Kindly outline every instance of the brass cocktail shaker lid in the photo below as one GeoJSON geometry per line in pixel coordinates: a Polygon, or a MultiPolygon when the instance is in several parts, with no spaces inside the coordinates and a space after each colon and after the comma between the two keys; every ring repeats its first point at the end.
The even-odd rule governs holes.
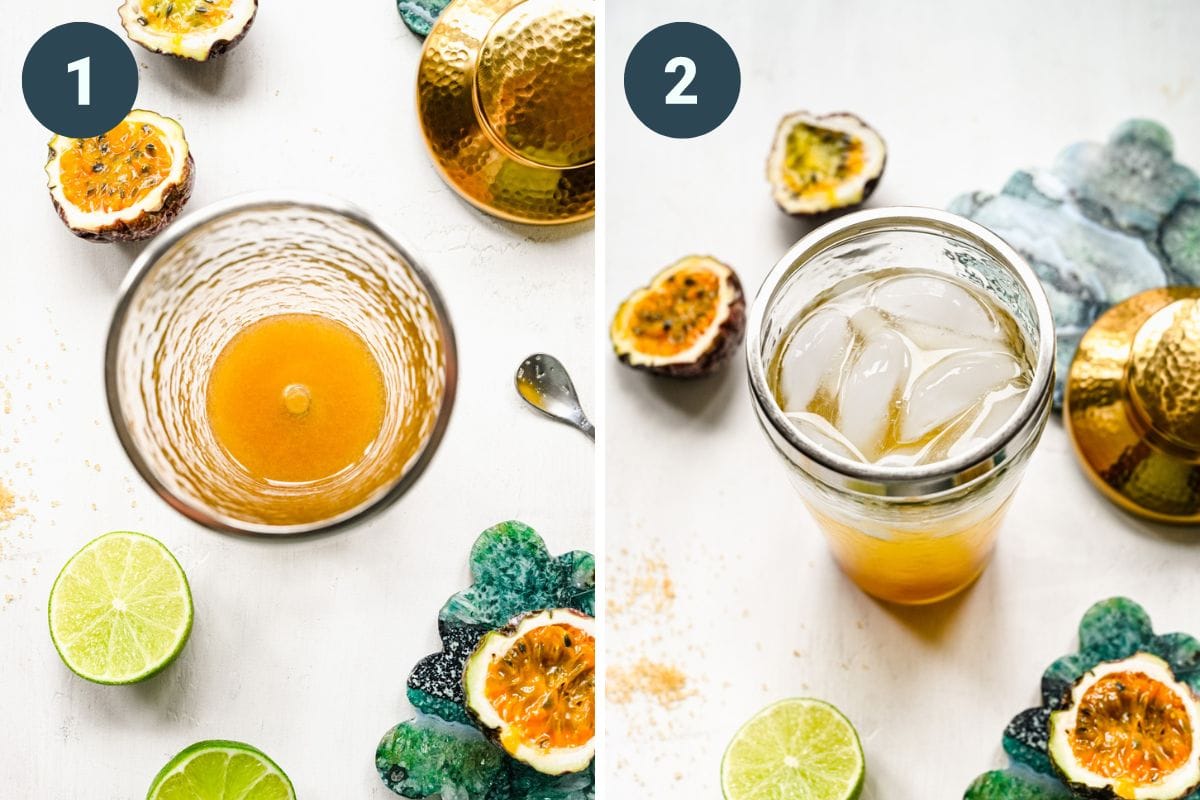
{"type": "Polygon", "coordinates": [[[537,224],[565,223],[593,216],[595,208],[595,14],[593,0],[455,0],[444,10],[426,40],[418,72],[417,101],[423,133],[436,166],[455,191],[484,211],[509,220],[537,224]]]}
{"type": "Polygon", "coordinates": [[[1070,436],[1089,476],[1109,498],[1128,511],[1162,522],[1200,524],[1200,287],[1169,287],[1143,292],[1106,311],[1083,337],[1069,372],[1065,393],[1064,417],[1070,436]]]}

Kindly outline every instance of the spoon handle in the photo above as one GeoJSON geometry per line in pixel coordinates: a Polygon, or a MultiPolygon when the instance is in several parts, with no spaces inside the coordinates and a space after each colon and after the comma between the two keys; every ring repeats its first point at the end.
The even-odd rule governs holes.
{"type": "Polygon", "coordinates": [[[595,443],[595,427],[587,418],[583,418],[577,426],[579,430],[585,434],[590,439],[595,443]]]}

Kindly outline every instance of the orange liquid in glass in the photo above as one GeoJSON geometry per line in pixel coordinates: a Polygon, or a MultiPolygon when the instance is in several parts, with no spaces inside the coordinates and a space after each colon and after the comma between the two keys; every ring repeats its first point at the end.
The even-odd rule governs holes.
{"type": "Polygon", "coordinates": [[[989,515],[971,522],[961,522],[957,528],[895,531],[886,539],[872,536],[855,527],[831,518],[809,504],[809,510],[826,534],[834,557],[843,571],[864,591],[882,600],[909,605],[934,603],[957,594],[979,577],[994,551],[998,529],[1008,505],[1007,499],[989,515]]]}
{"type": "Polygon", "coordinates": [[[230,456],[255,478],[278,483],[306,483],[328,478],[359,462],[379,435],[385,411],[386,396],[381,367],[362,338],[345,325],[317,314],[284,314],[264,318],[244,328],[229,341],[214,363],[207,392],[207,415],[214,437],[230,456]]]}

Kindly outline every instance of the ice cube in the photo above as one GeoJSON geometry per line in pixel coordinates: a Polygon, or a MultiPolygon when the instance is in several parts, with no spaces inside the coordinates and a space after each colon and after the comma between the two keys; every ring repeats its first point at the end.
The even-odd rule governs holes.
{"type": "Polygon", "coordinates": [[[898,330],[921,348],[929,350],[960,348],[969,343],[963,339],[990,342],[1004,341],[1004,332],[989,310],[970,291],[948,279],[925,275],[903,275],[881,282],[872,293],[872,304],[891,319],[898,330]]]}
{"type": "Polygon", "coordinates": [[[880,329],[865,341],[843,381],[839,397],[838,429],[870,461],[879,455],[884,443],[883,439],[903,389],[907,385],[911,368],[911,360],[907,345],[899,335],[889,329],[880,329]]]}
{"type": "Polygon", "coordinates": [[[1022,375],[1021,365],[1010,353],[984,350],[955,353],[944,358],[928,368],[912,383],[900,429],[900,439],[905,442],[919,441],[933,431],[957,419],[974,407],[982,403],[989,394],[1022,375]]]}
{"type": "Polygon", "coordinates": [[[1014,383],[987,398],[977,421],[968,434],[960,437],[950,448],[948,454],[951,458],[967,451],[976,445],[997,433],[1014,414],[1024,399],[1028,389],[1024,386],[1019,386],[1014,383]]]}
{"type": "Polygon", "coordinates": [[[930,464],[946,460],[957,453],[959,443],[965,440],[970,440],[969,431],[975,423],[980,411],[979,404],[971,407],[962,415],[930,439],[921,450],[919,456],[914,462],[918,464],[930,464]]]}
{"type": "Polygon", "coordinates": [[[893,327],[892,320],[875,307],[867,306],[854,312],[850,320],[851,327],[865,340],[869,339],[883,329],[893,327]]]}
{"type": "Polygon", "coordinates": [[[838,431],[830,422],[820,415],[810,412],[786,413],[787,418],[800,433],[814,442],[817,446],[826,451],[845,458],[857,461],[866,461],[861,452],[838,431]]]}
{"type": "Polygon", "coordinates": [[[925,448],[913,445],[890,449],[887,453],[876,459],[875,464],[879,466],[906,467],[919,463],[925,448]]]}
{"type": "Polygon", "coordinates": [[[835,309],[820,309],[803,321],[788,343],[780,367],[779,390],[785,411],[805,411],[822,387],[831,394],[836,394],[838,380],[852,340],[849,321],[845,314],[835,309]]]}

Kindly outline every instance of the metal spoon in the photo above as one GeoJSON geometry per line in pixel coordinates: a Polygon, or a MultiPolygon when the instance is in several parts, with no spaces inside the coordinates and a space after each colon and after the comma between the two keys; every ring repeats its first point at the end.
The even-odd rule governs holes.
{"type": "Polygon", "coordinates": [[[526,358],[517,369],[515,377],[516,391],[528,404],[549,417],[573,426],[595,441],[595,428],[586,417],[569,374],[560,361],[551,355],[538,353],[526,358]]]}

